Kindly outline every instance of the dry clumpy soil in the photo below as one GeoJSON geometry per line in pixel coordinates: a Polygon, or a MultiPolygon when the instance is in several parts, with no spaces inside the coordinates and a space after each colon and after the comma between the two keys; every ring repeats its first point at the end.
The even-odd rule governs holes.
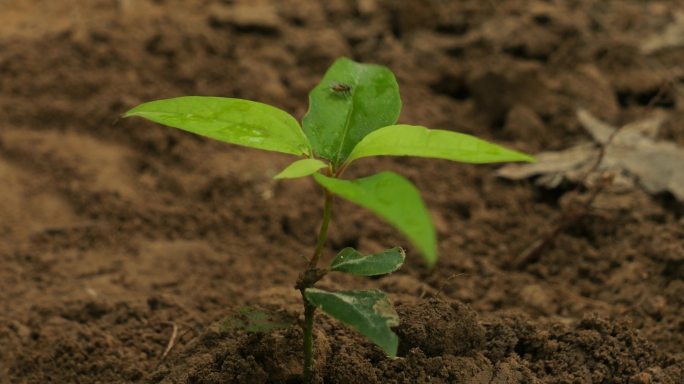
{"type": "MultiPolygon", "coordinates": [[[[669,116],[660,138],[684,145],[684,47],[653,47],[673,23],[680,23],[684,6],[679,1],[583,0],[343,1],[17,0],[0,3],[0,383],[300,383],[301,332],[296,325],[262,334],[218,330],[222,318],[246,304],[277,309],[297,318],[301,305],[293,284],[311,248],[320,213],[319,192],[310,180],[274,182],[271,178],[290,158],[221,144],[138,120],[115,121],[123,111],[146,100],[192,94],[240,97],[274,104],[301,118],[306,109],[306,94],[334,59],[343,55],[388,66],[397,73],[405,105],[400,121],[475,134],[529,152],[558,149],[589,139],[574,117],[579,106],[616,125],[659,111],[669,116]],[[162,359],[175,328],[177,345],[162,359]]],[[[601,193],[591,213],[561,233],[537,261],[514,263],[518,254],[550,228],[570,203],[588,193],[568,186],[556,191],[539,190],[530,183],[508,183],[494,177],[495,166],[473,166],[418,159],[386,159],[360,161],[350,177],[390,168],[411,178],[422,191],[438,226],[441,258],[436,268],[428,270],[401,236],[366,212],[339,201],[327,256],[347,245],[369,252],[398,244],[408,247],[408,263],[399,273],[373,280],[330,275],[321,286],[329,288],[374,287],[389,292],[402,316],[400,358],[390,360],[360,336],[322,315],[316,319],[316,381],[331,383],[684,383],[684,222],[682,206],[668,196],[649,196],[640,190],[601,193]]]]}

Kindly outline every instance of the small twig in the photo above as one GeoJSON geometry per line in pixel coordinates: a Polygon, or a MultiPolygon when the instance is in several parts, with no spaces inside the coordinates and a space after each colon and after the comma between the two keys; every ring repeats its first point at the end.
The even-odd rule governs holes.
{"type": "Polygon", "coordinates": [[[668,88],[674,87],[674,82],[672,79],[668,79],[660,86],[657,93],[651,98],[646,106],[646,112],[650,112],[655,106],[657,102],[661,101],[664,97],[668,88]]]}
{"type": "Polygon", "coordinates": [[[171,337],[170,337],[166,347],[160,359],[155,368],[156,370],[168,355],[172,349],[175,345],[178,334],[178,327],[176,323],[172,323],[172,332],[171,337]]]}
{"type": "MultiPolygon", "coordinates": [[[[590,193],[585,202],[576,209],[562,212],[555,226],[543,236],[531,244],[517,256],[513,263],[514,267],[519,269],[527,265],[538,261],[544,250],[549,247],[558,235],[585,217],[590,212],[594,202],[601,192],[612,182],[614,175],[610,174],[604,174],[590,193]]],[[[582,185],[588,185],[587,181],[599,168],[605,157],[607,149],[612,143],[616,136],[625,125],[621,125],[614,130],[605,142],[599,148],[599,152],[595,162],[589,169],[577,185],[575,190],[579,189],[582,185]]],[[[647,112],[651,111],[659,100],[663,98],[670,84],[667,82],[661,86],[656,94],[651,99],[646,107],[647,112]]]]}
{"type": "MultiPolygon", "coordinates": [[[[541,238],[533,243],[520,253],[514,262],[515,268],[521,268],[527,265],[538,261],[542,253],[553,241],[560,233],[586,216],[589,212],[594,201],[599,194],[607,185],[607,175],[603,176],[601,181],[590,194],[586,201],[577,209],[569,211],[563,211],[555,226],[541,238]]],[[[605,157],[606,149],[612,142],[624,125],[615,129],[604,143],[599,148],[599,152],[595,162],[588,170],[577,185],[576,189],[582,185],[586,185],[589,177],[597,171],[605,157]]],[[[612,176],[609,180],[612,181],[612,176]]]]}
{"type": "Polygon", "coordinates": [[[555,239],[559,234],[579,221],[589,213],[594,202],[597,197],[612,181],[614,174],[607,173],[602,176],[601,181],[593,190],[583,204],[576,209],[562,212],[557,224],[544,236],[533,243],[520,253],[514,262],[514,267],[521,268],[527,265],[538,261],[542,253],[555,239]]]}
{"type": "Polygon", "coordinates": [[[179,343],[183,338],[186,335],[194,330],[192,327],[186,324],[181,324],[188,328],[179,335],[179,328],[175,322],[165,322],[165,324],[170,324],[172,327],[172,332],[166,347],[160,359],[156,365],[154,369],[158,369],[170,353],[179,343]]]}
{"type": "Polygon", "coordinates": [[[158,369],[159,367],[167,357],[184,336],[193,331],[192,327],[186,324],[180,324],[186,326],[187,330],[179,335],[179,329],[178,325],[174,322],[164,322],[164,324],[172,325],[172,332],[166,347],[154,369],[158,369]]]}
{"type": "MultiPolygon", "coordinates": [[[[438,298],[442,298],[440,297],[444,294],[444,290],[451,281],[460,276],[467,275],[467,273],[454,273],[450,275],[445,279],[445,280],[440,286],[435,295],[438,298]]],[[[427,293],[423,287],[420,295],[420,299],[423,299],[427,293]]]]}

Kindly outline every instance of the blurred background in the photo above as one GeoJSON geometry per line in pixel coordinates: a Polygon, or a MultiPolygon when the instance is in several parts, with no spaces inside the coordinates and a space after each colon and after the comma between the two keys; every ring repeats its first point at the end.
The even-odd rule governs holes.
{"type": "MultiPolygon", "coordinates": [[[[283,308],[296,317],[300,304],[293,284],[313,244],[321,207],[320,192],[310,180],[275,183],[272,179],[292,158],[223,144],[139,120],[119,120],[121,113],[144,101],[186,95],[207,95],[244,98],[273,104],[301,119],[307,108],[307,94],[334,60],[341,56],[388,66],[398,77],[404,107],[399,121],[472,134],[530,153],[563,150],[593,140],[576,116],[579,107],[615,127],[657,115],[664,119],[652,139],[684,148],[684,5],[681,1],[591,0],[413,0],[251,1],[207,0],[0,0],[0,345],[0,383],[94,382],[298,382],[297,327],[259,340],[242,335],[229,341],[210,329],[232,309],[249,303],[283,308]]],[[[441,382],[577,382],[684,383],[684,222],[681,203],[671,190],[654,195],[639,187],[602,190],[579,219],[569,221],[538,258],[520,263],[520,254],[565,218],[574,201],[590,198],[593,187],[568,183],[550,189],[526,180],[512,181],[496,178],[497,166],[476,166],[421,159],[385,158],[359,161],[350,178],[390,168],[412,179],[423,193],[439,232],[440,262],[430,271],[402,236],[363,210],[340,201],[336,209],[328,255],[347,245],[369,252],[401,244],[409,250],[407,266],[396,274],[371,281],[335,276],[323,285],[330,288],[377,287],[389,292],[408,323],[452,319],[433,334],[457,335],[462,310],[477,319],[471,349],[430,350],[407,336],[405,358],[390,363],[360,338],[322,316],[320,379],[326,382],[418,382],[420,373],[441,382]],[[456,303],[435,312],[415,304],[436,299],[456,303]],[[476,381],[471,372],[484,372],[476,381]]],[[[428,342],[463,344],[463,339],[444,337],[428,342]]]]}

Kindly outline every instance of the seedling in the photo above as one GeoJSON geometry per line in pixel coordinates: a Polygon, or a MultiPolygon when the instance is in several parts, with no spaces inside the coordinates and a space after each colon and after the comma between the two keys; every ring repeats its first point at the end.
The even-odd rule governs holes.
{"type": "Polygon", "coordinates": [[[384,172],[354,180],[342,179],[343,172],[356,160],[376,156],[412,156],[436,158],[468,163],[489,163],[515,161],[533,161],[532,157],[465,134],[410,125],[396,124],[401,108],[401,103],[397,81],[390,70],[382,66],[358,63],[346,58],[339,58],[327,71],[321,81],[309,94],[310,106],[300,125],[294,117],[276,107],[241,99],[193,96],[154,101],[139,105],[126,113],[124,117],[137,116],[165,125],[233,144],[294,155],[302,157],[276,175],[275,179],[290,179],[310,176],[323,187],[324,199],[322,221],[313,252],[295,284],[302,296],[304,309],[303,337],[304,359],[304,383],[312,381],[313,345],[312,334],[315,310],[319,309],[356,330],[380,347],[390,357],[397,356],[398,338],[391,328],[399,324],[399,319],[388,297],[379,290],[358,290],[331,292],[315,288],[316,283],[329,273],[345,273],[361,276],[383,275],[393,272],[403,264],[406,253],[399,247],[366,256],[351,248],[344,248],[326,267],[319,266],[326,244],[334,196],[341,197],[368,209],[403,233],[421,254],[429,267],[437,261],[436,235],[430,216],[418,191],[410,181],[393,172],[384,172]]]}

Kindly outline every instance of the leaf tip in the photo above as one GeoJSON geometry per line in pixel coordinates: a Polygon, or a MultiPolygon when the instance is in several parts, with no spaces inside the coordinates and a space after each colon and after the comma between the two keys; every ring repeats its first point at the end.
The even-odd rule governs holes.
{"type": "Polygon", "coordinates": [[[510,149],[505,149],[508,153],[507,158],[498,162],[520,162],[533,163],[537,161],[535,157],[524,152],[516,150],[510,149]]]}
{"type": "Polygon", "coordinates": [[[437,251],[433,249],[434,250],[424,251],[423,253],[423,257],[426,264],[429,269],[433,268],[436,264],[438,258],[437,251]]]}
{"type": "Polygon", "coordinates": [[[384,351],[387,357],[391,359],[395,359],[397,358],[398,348],[398,340],[396,343],[386,348],[382,348],[384,351]]]}
{"type": "Polygon", "coordinates": [[[519,152],[521,159],[521,161],[529,163],[536,163],[537,161],[536,157],[533,156],[522,152],[519,152]]]}
{"type": "Polygon", "coordinates": [[[434,259],[430,258],[426,258],[426,264],[428,268],[429,269],[430,269],[434,268],[437,262],[437,258],[435,254],[434,259]]]}

